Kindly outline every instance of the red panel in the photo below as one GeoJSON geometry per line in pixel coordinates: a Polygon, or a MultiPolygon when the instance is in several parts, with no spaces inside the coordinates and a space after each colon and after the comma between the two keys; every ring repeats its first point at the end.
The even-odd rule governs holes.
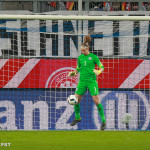
{"type": "MultiPolygon", "coordinates": [[[[77,64],[76,59],[41,59],[29,73],[24,79],[18,87],[19,88],[67,88],[76,87],[77,83],[77,76],[73,77],[67,77],[68,73],[69,72],[74,69],[75,69],[77,64]]],[[[119,88],[120,86],[130,75],[139,65],[143,60],[129,59],[105,59],[100,61],[103,63],[105,69],[103,73],[99,75],[98,80],[98,84],[99,88],[119,88]]],[[[0,73],[0,86],[1,88],[5,86],[11,79],[21,68],[28,60],[29,59],[11,59],[1,68],[0,73]]],[[[141,88],[146,89],[150,88],[150,75],[148,74],[147,76],[138,83],[136,85],[134,88],[141,88]]]]}
{"type": "Polygon", "coordinates": [[[109,59],[101,61],[103,64],[105,69],[103,73],[99,75],[98,80],[99,89],[100,88],[119,88],[120,86],[125,80],[135,69],[143,60],[127,59],[109,59]]]}
{"type": "Polygon", "coordinates": [[[29,59],[9,59],[6,63],[0,70],[0,88],[4,87],[13,77],[21,68],[28,60],[29,59]]]}
{"type": "Polygon", "coordinates": [[[134,88],[139,89],[145,88],[143,89],[149,88],[150,90],[150,74],[148,74],[145,78],[138,83],[134,88]]]}

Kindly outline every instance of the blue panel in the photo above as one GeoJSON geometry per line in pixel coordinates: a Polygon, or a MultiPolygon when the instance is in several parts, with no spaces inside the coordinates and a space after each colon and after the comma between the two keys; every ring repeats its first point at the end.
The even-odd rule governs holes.
{"type": "MultiPolygon", "coordinates": [[[[23,90],[19,89],[14,91],[13,90],[9,91],[4,90],[4,91],[0,90],[0,126],[6,123],[7,117],[2,114],[8,110],[4,107],[2,107],[2,103],[6,101],[6,100],[11,102],[10,109],[14,104],[15,108],[15,123],[18,129],[25,129],[24,114],[25,108],[23,102],[32,102],[31,106],[39,102],[44,102],[44,104],[48,106],[48,122],[47,122],[49,130],[62,129],[68,129],[67,125],[69,125],[74,118],[73,108],[67,102],[67,97],[73,93],[73,91],[68,89],[64,90],[59,89],[50,91],[46,90],[27,90],[29,89],[23,90]],[[72,111],[70,115],[67,114],[72,111]],[[59,127],[60,124],[60,129],[59,127]]],[[[149,118],[148,114],[149,108],[149,96],[148,98],[149,93],[148,91],[144,92],[140,91],[101,91],[100,94],[102,104],[104,108],[105,114],[107,117],[108,110],[106,106],[108,103],[108,101],[115,101],[115,111],[114,109],[115,114],[113,120],[115,120],[115,125],[114,129],[120,130],[118,123],[118,113],[122,111],[125,107],[127,114],[130,108],[129,101],[137,101],[138,104],[137,108],[135,105],[135,110],[131,110],[136,112],[138,120],[135,130],[142,130],[140,129],[146,130],[150,129],[149,118]],[[124,99],[124,106],[118,107],[118,103],[123,100],[118,98],[117,94],[126,94],[126,99],[124,99]]],[[[96,118],[98,115],[97,108],[93,102],[89,92],[87,92],[83,97],[81,103],[81,112],[82,122],[78,123],[77,130],[94,129],[99,129],[101,123],[100,118],[96,118]]],[[[32,129],[40,129],[40,110],[38,107],[35,107],[32,112],[32,117],[33,121],[32,125],[32,129]]],[[[108,125],[107,129],[112,129],[108,125]]],[[[105,119],[109,122],[108,118],[105,119]]],[[[129,129],[133,129],[130,126],[129,129]]],[[[29,109],[31,108],[26,108],[29,109]]],[[[42,108],[45,109],[47,108],[42,108]]]]}

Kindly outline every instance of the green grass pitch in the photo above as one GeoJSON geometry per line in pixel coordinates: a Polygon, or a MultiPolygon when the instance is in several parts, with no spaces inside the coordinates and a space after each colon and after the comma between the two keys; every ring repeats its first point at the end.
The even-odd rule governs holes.
{"type": "Polygon", "coordinates": [[[0,144],[5,143],[11,143],[10,148],[9,146],[5,147],[0,145],[0,150],[150,150],[150,132],[148,131],[0,131],[0,144]]]}

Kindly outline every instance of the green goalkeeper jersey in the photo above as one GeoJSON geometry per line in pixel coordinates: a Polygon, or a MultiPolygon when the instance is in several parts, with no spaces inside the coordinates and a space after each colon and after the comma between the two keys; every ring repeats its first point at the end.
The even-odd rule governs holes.
{"type": "Polygon", "coordinates": [[[85,81],[83,80],[88,81],[86,80],[91,81],[96,80],[96,76],[94,72],[93,73],[93,69],[95,69],[95,64],[97,64],[99,68],[103,68],[104,69],[103,65],[102,64],[97,56],[91,53],[90,53],[87,55],[81,54],[78,58],[78,62],[76,70],[79,72],[80,72],[80,80],[85,81]]]}

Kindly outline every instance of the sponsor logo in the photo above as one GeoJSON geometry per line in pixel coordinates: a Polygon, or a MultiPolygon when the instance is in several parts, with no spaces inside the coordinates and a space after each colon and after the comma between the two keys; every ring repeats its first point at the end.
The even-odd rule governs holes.
{"type": "Polygon", "coordinates": [[[72,77],[68,77],[68,73],[73,70],[75,70],[74,68],[70,67],[66,67],[59,69],[53,72],[49,77],[46,83],[45,88],[76,88],[77,86],[77,76],[72,77]]]}
{"type": "MultiPolygon", "coordinates": [[[[107,124],[107,129],[113,129],[122,130],[126,129],[126,127],[123,123],[122,125],[122,117],[124,114],[129,112],[130,113],[133,115],[133,119],[131,121],[129,125],[129,129],[134,130],[138,129],[142,130],[146,130],[148,128],[150,117],[149,119],[150,113],[148,99],[144,93],[140,91],[122,91],[118,92],[112,91],[104,91],[100,93],[100,99],[105,111],[105,113],[107,124]]],[[[93,118],[96,128],[99,128],[100,120],[99,115],[97,109],[95,105],[93,105],[93,118]]]]}
{"type": "MultiPolygon", "coordinates": [[[[13,130],[22,129],[27,130],[40,129],[44,130],[53,129],[71,129],[70,121],[74,119],[74,114],[73,116],[74,111],[73,107],[67,103],[67,97],[74,91],[70,90],[62,91],[37,91],[33,91],[29,90],[27,95],[27,92],[17,91],[12,91],[6,92],[5,99],[1,98],[4,97],[4,92],[0,97],[1,101],[0,102],[0,126],[2,130],[13,130]],[[5,100],[9,97],[13,98],[10,100],[5,100]],[[26,100],[21,98],[26,96],[26,100]],[[35,122],[34,118],[38,118],[35,122]],[[34,97],[30,95],[37,95],[34,97]],[[18,94],[21,97],[17,97],[18,94]]],[[[150,108],[149,110],[150,105],[148,101],[149,97],[149,92],[133,91],[102,91],[99,96],[102,104],[104,108],[107,124],[107,129],[112,130],[123,130],[127,127],[121,122],[122,116],[126,113],[131,113],[133,117],[129,125],[129,129],[134,130],[144,130],[149,129],[150,125],[149,126],[150,116],[150,108]]],[[[99,129],[100,125],[100,120],[96,105],[93,102],[90,96],[90,92],[87,92],[83,98],[84,99],[81,104],[81,108],[85,111],[81,111],[82,115],[84,112],[83,119],[86,126],[82,124],[77,125],[72,128],[75,129],[99,129]],[[87,116],[89,116],[90,119],[87,119],[87,116]],[[87,96],[89,100],[87,103],[87,96]]]]}

